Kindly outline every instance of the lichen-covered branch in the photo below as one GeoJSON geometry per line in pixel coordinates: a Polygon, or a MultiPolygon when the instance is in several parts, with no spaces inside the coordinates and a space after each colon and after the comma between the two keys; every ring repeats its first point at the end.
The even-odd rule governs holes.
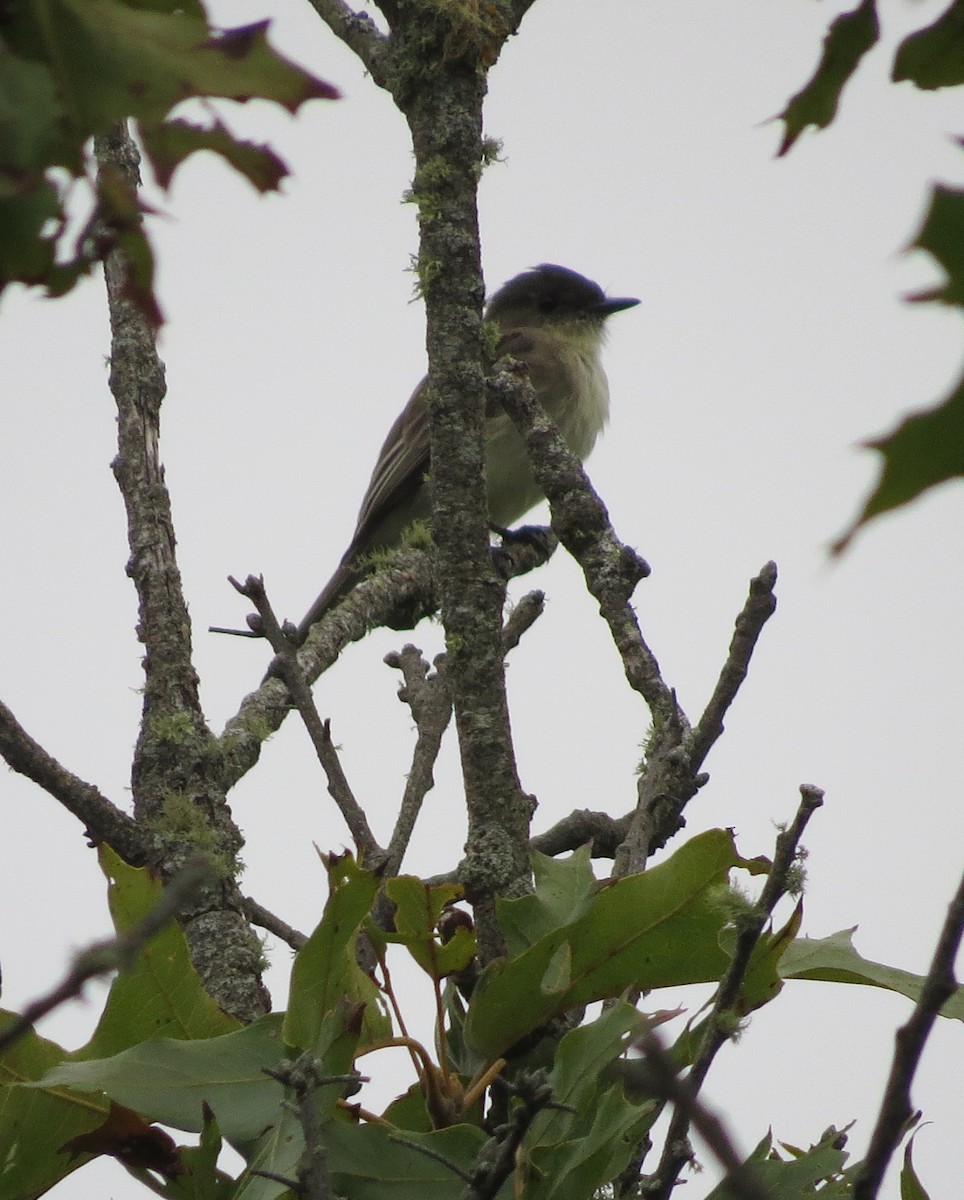
{"type": "Polygon", "coordinates": [[[566,443],[540,403],[522,370],[501,370],[490,383],[491,392],[507,412],[523,436],[532,459],[534,475],[550,503],[553,530],[582,568],[590,591],[599,603],[601,615],[607,621],[630,685],[644,698],[656,718],[670,718],[677,713],[675,696],[663,680],[657,660],[642,635],[629,601],[638,582],[649,575],[649,567],[635,552],[617,539],[602,501],[595,492],[581,463],[566,443]]]}
{"type": "Polygon", "coordinates": [[[425,797],[434,785],[434,767],[445,731],[450,723],[452,704],[444,669],[444,655],[437,657],[435,674],[429,675],[428,665],[416,647],[408,644],[399,652],[387,655],[385,661],[387,665],[402,672],[404,683],[399,692],[399,699],[408,705],[416,724],[417,734],[416,744],[402,799],[389,844],[386,867],[387,876],[396,875],[399,871],[425,797]]]}
{"type": "MultiPolygon", "coordinates": [[[[298,651],[298,664],[310,684],[335,663],[346,646],[365,637],[372,629],[383,627],[398,629],[412,628],[421,617],[438,610],[434,552],[407,548],[394,553],[389,561],[356,585],[338,606],[312,627],[307,639],[298,651]]],[[[236,715],[229,720],[217,744],[222,770],[221,784],[227,792],[258,761],[263,741],[278,729],[293,708],[284,681],[274,676],[264,679],[260,687],[244,699],[236,715]]],[[[526,573],[544,561],[543,555],[530,553],[514,554],[510,560],[497,549],[498,570],[505,579],[526,573]]],[[[523,612],[517,620],[528,618],[528,612],[523,612]]]]}
{"type": "MultiPolygon", "coordinates": [[[[261,949],[243,914],[243,901],[236,884],[237,854],[244,842],[225,801],[218,747],[204,721],[192,659],[190,623],[177,564],[171,508],[159,452],[161,404],[165,393],[164,373],[150,320],[130,297],[133,266],[119,245],[108,249],[104,262],[111,330],[110,386],[118,411],[118,454],[112,466],[127,512],[130,555],[127,570],[137,590],[139,609],[138,635],[145,647],[143,712],[131,772],[135,820],[156,839],[159,850],[153,865],[169,880],[190,856],[200,852],[217,868],[217,882],[205,887],[182,920],[194,963],[208,991],[226,1011],[246,1021],[266,1012],[271,1005],[261,982],[261,949]]],[[[137,148],[123,127],[94,139],[101,183],[129,191],[133,204],[139,182],[137,148]]]]}
{"type": "Polygon", "coordinates": [[[654,720],[644,765],[637,783],[637,803],[624,842],[615,857],[613,875],[620,876],[642,869],[649,855],[664,845],[682,826],[682,812],[686,804],[707,781],[709,776],[699,770],[707,754],[723,731],[723,719],[745,678],[749,661],[763,627],[777,607],[773,592],[777,574],[775,563],[770,562],[750,581],[748,598],[737,619],[727,658],[713,694],[695,729],[690,729],[680,707],[664,721],[654,720]]]}
{"type": "Polygon", "coordinates": [[[388,46],[388,39],[380,33],[367,13],[354,11],[344,0],[308,0],[337,37],[341,40],[357,55],[378,85],[383,87],[387,85],[386,63],[388,46]]]}
{"type": "Polygon", "coordinates": [[[485,392],[481,311],[483,298],[476,204],[477,177],[483,159],[481,113],[485,75],[466,49],[405,95],[403,107],[410,126],[417,163],[413,191],[420,207],[419,271],[426,305],[430,389],[431,457],[439,583],[446,636],[447,672],[455,712],[468,817],[468,837],[460,878],[475,909],[481,959],[487,961],[503,952],[502,937],[495,919],[495,896],[520,892],[529,885],[528,837],[533,803],[520,786],[511,739],[501,642],[504,587],[494,578],[488,548],[488,512],[483,470],[485,392]]]}

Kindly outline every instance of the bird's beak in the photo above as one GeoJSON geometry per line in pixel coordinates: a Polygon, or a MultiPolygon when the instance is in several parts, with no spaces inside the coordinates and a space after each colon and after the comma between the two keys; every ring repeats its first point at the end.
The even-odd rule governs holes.
{"type": "Polygon", "coordinates": [[[592,311],[597,314],[605,316],[627,309],[639,304],[640,300],[636,298],[612,298],[606,297],[592,305],[592,311]]]}

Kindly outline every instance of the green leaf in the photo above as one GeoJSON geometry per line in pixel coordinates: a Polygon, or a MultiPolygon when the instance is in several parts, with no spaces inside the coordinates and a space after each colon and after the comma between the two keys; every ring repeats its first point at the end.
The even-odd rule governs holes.
{"type": "Polygon", "coordinates": [[[839,555],[846,549],[854,537],[871,519],[908,503],[927,490],[950,479],[964,475],[964,377],[950,395],[940,406],[906,417],[893,432],[880,438],[867,441],[864,445],[879,452],[884,460],[876,485],[855,521],[832,545],[832,552],[839,555]]]}
{"type": "Polygon", "coordinates": [[[903,1157],[903,1164],[900,1176],[900,1200],[930,1200],[929,1194],[921,1183],[914,1167],[912,1159],[912,1146],[917,1135],[916,1133],[908,1140],[903,1157]]]}
{"type": "MultiPolygon", "coordinates": [[[[807,1200],[817,1194],[828,1199],[850,1195],[850,1185],[842,1183],[841,1175],[848,1155],[834,1143],[845,1141],[840,1131],[831,1127],[824,1134],[820,1141],[805,1151],[785,1146],[790,1158],[783,1158],[773,1146],[769,1133],[754,1150],[746,1161],[753,1166],[756,1176],[773,1200],[807,1200]],[[824,1185],[815,1193],[815,1184],[824,1185]]],[[[723,1182],[710,1192],[705,1200],[737,1200],[737,1193],[723,1182]]]]}
{"type": "Polygon", "coordinates": [[[464,926],[458,926],[449,941],[442,943],[437,933],[438,923],[444,909],[463,894],[460,886],[450,883],[431,888],[416,877],[402,876],[388,880],[385,891],[396,906],[395,921],[396,933],[387,935],[386,941],[404,944],[420,967],[436,981],[464,969],[476,954],[475,933],[464,926]]]}
{"type": "Polygon", "coordinates": [[[295,958],[291,975],[288,1009],[284,1019],[283,1034],[286,1044],[299,1049],[312,1049],[316,1045],[324,1016],[342,1003],[365,1005],[362,1039],[365,1044],[390,1035],[390,1023],[381,1006],[381,996],[375,984],[359,967],[354,953],[358,930],[368,914],[378,890],[378,881],[372,873],[360,867],[349,853],[342,856],[329,856],[326,862],[330,892],[321,921],[295,958]]]}
{"type": "Polygon", "coordinates": [[[964,191],[937,184],[933,189],[930,204],[922,226],[909,248],[923,250],[933,256],[948,276],[948,282],[941,287],[915,294],[911,299],[917,301],[935,300],[952,305],[964,306],[964,191]]]}
{"type": "Polygon", "coordinates": [[[304,1140],[301,1125],[296,1113],[283,1107],[274,1122],[255,1143],[244,1148],[247,1168],[238,1185],[232,1200],[272,1200],[280,1196],[291,1198],[291,1191],[276,1180],[266,1178],[254,1172],[269,1172],[291,1179],[297,1178],[297,1173],[304,1149],[304,1140]]]}
{"type": "Polygon", "coordinates": [[[415,1082],[403,1093],[391,1102],[382,1115],[385,1120],[398,1129],[430,1133],[434,1127],[426,1106],[425,1097],[420,1082],[415,1082]]]}
{"type": "Polygon", "coordinates": [[[166,1184],[165,1195],[171,1200],[234,1200],[236,1181],[216,1167],[222,1144],[222,1139],[215,1119],[209,1113],[207,1118],[198,1145],[181,1147],[180,1158],[185,1171],[184,1175],[166,1184]]]}
{"type": "Polygon", "coordinates": [[[526,1163],[525,1190],[526,1200],[562,1200],[570,1196],[591,1196],[601,1185],[613,1179],[627,1164],[636,1145],[657,1115],[656,1104],[641,1105],[628,1101],[619,1082],[606,1071],[626,1047],[627,1035],[637,1031],[644,1019],[630,1004],[619,1002],[592,1022],[569,1032],[560,1041],[551,1077],[553,1101],[570,1109],[543,1110],[536,1118],[524,1142],[521,1160],[526,1163]]]}
{"type": "MultiPolygon", "coordinates": [[[[72,1060],[104,1059],[149,1038],[208,1039],[241,1029],[241,1023],[224,1013],[206,992],[192,964],[186,938],[176,922],[172,922],[139,951],[133,968],[118,975],[111,988],[104,1012],[88,1045],[68,1056],[72,1060]]],[[[108,897],[115,928],[119,934],[133,928],[155,904],[163,891],[160,883],[148,870],[130,867],[107,845],[100,849],[101,867],[110,882],[108,897]]]]}
{"type": "Polygon", "coordinates": [[[33,1085],[49,1093],[63,1085],[75,1090],[101,1092],[152,1120],[184,1130],[199,1132],[205,1127],[205,1103],[216,1116],[222,1135],[235,1145],[253,1140],[277,1117],[283,1088],[263,1073],[265,1067],[277,1069],[285,1055],[281,1035],[281,1014],[272,1014],[235,1033],[211,1039],[195,1041],[160,1039],[143,1043],[106,1059],[59,1063],[33,1085]]]}
{"type": "MultiPolygon", "coordinates": [[[[298,1112],[286,1104],[273,1113],[268,1112],[260,1134],[253,1142],[240,1148],[246,1160],[248,1169],[240,1184],[233,1200],[270,1200],[286,1190],[275,1182],[260,1176],[254,1172],[268,1172],[288,1178],[297,1178],[305,1147],[303,1129],[298,1112]]],[[[341,1006],[325,1016],[313,1054],[319,1061],[324,1075],[344,1075],[352,1070],[359,1028],[358,1013],[341,1006]]],[[[344,1093],[344,1085],[340,1083],[321,1086],[314,1095],[314,1113],[326,1144],[338,1100],[344,1093]]]]}
{"type": "MultiPolygon", "coordinates": [[[[91,1158],[87,1154],[72,1160],[58,1150],[71,1138],[87,1133],[101,1125],[108,1115],[109,1103],[102,1097],[73,1093],[62,1087],[39,1090],[20,1085],[36,1081],[63,1062],[65,1051],[55,1043],[39,1037],[31,1029],[6,1051],[0,1060],[0,1173],[3,1195],[23,1200],[34,1200],[91,1158]]],[[[6,1029],[16,1018],[16,1014],[0,1011],[0,1029],[6,1029]]]]}
{"type": "MultiPolygon", "coordinates": [[[[924,977],[864,959],[855,949],[852,942],[855,927],[831,935],[823,939],[798,938],[788,947],[780,962],[780,974],[785,979],[805,979],[866,985],[885,989],[917,1001],[921,993],[924,977]]],[[[941,1016],[964,1021],[964,987],[960,987],[941,1009],[941,1016]]]]}
{"type": "MultiPolygon", "coordinates": [[[[860,529],[875,517],[906,504],[933,486],[964,475],[964,381],[963,377],[948,397],[936,407],[909,415],[890,433],[863,443],[881,454],[883,461],[876,485],[853,523],[832,545],[833,554],[841,553],[860,529]]],[[[964,308],[964,191],[936,185],[924,224],[911,245],[932,254],[948,276],[943,284],[910,297],[915,301],[934,301],[964,308]]]]}
{"type": "Polygon", "coordinates": [[[68,151],[68,142],[63,138],[60,127],[64,114],[50,71],[41,63],[20,59],[8,52],[0,52],[0,163],[3,167],[2,187],[6,189],[22,186],[23,175],[34,172],[41,172],[49,165],[66,158],[75,169],[79,169],[81,162],[80,146],[68,151]]]}
{"type": "Polygon", "coordinates": [[[536,852],[532,857],[535,892],[513,899],[497,898],[497,913],[500,926],[505,936],[509,955],[516,956],[555,929],[573,922],[586,912],[597,885],[590,863],[590,847],[586,845],[573,852],[568,858],[556,859],[536,852]]]}
{"type": "Polygon", "coordinates": [[[640,1139],[656,1118],[655,1105],[641,1110],[625,1099],[619,1087],[614,1085],[600,1094],[592,1108],[574,1118],[569,1138],[557,1145],[537,1147],[520,1159],[526,1170],[523,1176],[526,1200],[568,1200],[572,1197],[591,1197],[601,1184],[611,1181],[629,1162],[640,1139]]]}
{"type": "Polygon", "coordinates": [[[465,1171],[469,1171],[486,1139],[485,1134],[474,1126],[460,1125],[426,1134],[410,1131],[394,1133],[385,1127],[371,1124],[360,1125],[332,1122],[326,1129],[326,1142],[333,1192],[357,1200],[385,1200],[389,1196],[402,1200],[460,1200],[466,1189],[465,1181],[440,1162],[394,1140],[398,1138],[428,1147],[465,1171]]]}
{"type": "Polygon", "coordinates": [[[753,951],[740,994],[739,1009],[740,1015],[746,1015],[768,1003],[778,995],[783,986],[780,974],[780,964],[785,954],[796,938],[802,921],[803,912],[802,902],[797,904],[784,927],[775,933],[762,935],[753,951]]]}
{"type": "Polygon", "coordinates": [[[50,295],[63,295],[92,266],[108,242],[119,245],[131,257],[132,271],[127,294],[156,325],[161,320],[153,290],[153,258],[139,219],[125,221],[119,207],[108,202],[99,212],[99,244],[88,237],[76,248],[66,244],[67,226],[62,219],[62,199],[68,185],[47,173],[58,166],[86,183],[92,201],[105,201],[104,188],[96,184],[84,149],[92,135],[108,133],[120,121],[134,119],[162,182],[169,182],[175,166],[196,149],[217,152],[261,190],[276,187],[286,168],[270,150],[235,139],[219,120],[206,129],[179,122],[165,124],[172,109],[190,97],[223,97],[234,100],[266,99],[294,112],[308,99],[337,97],[336,89],[273,51],[266,38],[267,22],[220,32],[212,30],[199,0],[27,0],[4,10],[0,63],[0,288],[11,279],[46,286],[50,295]]]}
{"type": "Polygon", "coordinates": [[[802,90],[793,96],[780,116],[786,127],[778,155],[786,154],[808,124],[823,129],[834,120],[843,88],[856,69],[862,57],[874,46],[880,34],[875,0],[862,0],[857,8],[836,18],[832,23],[824,40],[822,56],[814,74],[802,90]]]}
{"type": "Polygon", "coordinates": [[[49,222],[58,222],[62,215],[59,195],[52,185],[43,181],[17,195],[0,196],[0,288],[8,279],[17,279],[27,283],[43,283],[54,270],[55,244],[48,236],[40,236],[49,222]]]}
{"type": "Polygon", "coordinates": [[[470,1002],[464,1033],[466,1044],[492,1060],[554,1016],[576,1006],[619,995],[630,986],[648,989],[719,979],[729,960],[718,939],[728,917],[720,895],[727,887],[729,869],[742,864],[730,832],[717,829],[693,838],[662,864],[599,889],[581,917],[552,931],[514,959],[495,961],[483,971],[470,1002]],[[569,977],[568,985],[561,982],[563,965],[569,977]]]}
{"type": "Polygon", "coordinates": [[[895,58],[892,77],[895,82],[910,80],[919,88],[928,90],[964,83],[964,1],[955,0],[944,13],[930,25],[908,36],[899,47],[895,58]]]}

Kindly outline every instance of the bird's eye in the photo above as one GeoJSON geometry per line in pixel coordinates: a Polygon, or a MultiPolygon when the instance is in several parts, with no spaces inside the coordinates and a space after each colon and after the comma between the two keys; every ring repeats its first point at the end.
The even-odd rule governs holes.
{"type": "Polygon", "coordinates": [[[538,306],[539,311],[544,314],[548,314],[554,312],[558,307],[558,300],[554,298],[548,297],[539,301],[538,306]]]}

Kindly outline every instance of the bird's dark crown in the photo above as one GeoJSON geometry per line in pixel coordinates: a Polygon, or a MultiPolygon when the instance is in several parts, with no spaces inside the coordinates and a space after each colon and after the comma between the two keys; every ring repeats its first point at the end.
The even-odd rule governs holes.
{"type": "Polygon", "coordinates": [[[542,264],[537,267],[514,277],[495,293],[489,303],[486,314],[487,318],[498,321],[508,313],[523,310],[537,313],[547,320],[586,317],[604,318],[612,313],[636,304],[638,300],[627,298],[608,298],[600,285],[573,270],[554,264],[542,264]]]}

